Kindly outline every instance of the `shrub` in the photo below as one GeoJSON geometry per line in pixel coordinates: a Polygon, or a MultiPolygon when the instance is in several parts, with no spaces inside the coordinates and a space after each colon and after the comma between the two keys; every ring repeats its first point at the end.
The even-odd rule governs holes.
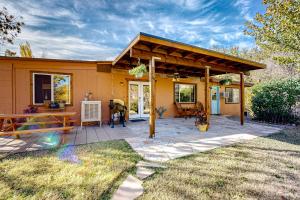
{"type": "Polygon", "coordinates": [[[274,80],[270,82],[259,84],[253,87],[252,95],[252,106],[251,108],[253,112],[255,119],[275,123],[295,123],[299,118],[293,114],[293,108],[299,100],[300,94],[300,79],[286,79],[282,80],[274,80]]]}

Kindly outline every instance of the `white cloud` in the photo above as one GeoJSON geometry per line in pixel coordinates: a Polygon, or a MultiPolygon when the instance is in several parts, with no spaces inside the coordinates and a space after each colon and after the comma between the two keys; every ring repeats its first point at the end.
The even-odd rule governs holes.
{"type": "Polygon", "coordinates": [[[211,47],[214,46],[221,44],[217,41],[211,38],[209,41],[209,44],[211,47]]]}
{"type": "Polygon", "coordinates": [[[241,49],[248,48],[253,48],[254,47],[254,43],[246,41],[241,41],[237,43],[236,42],[236,46],[240,47],[241,49]]]}
{"type": "MultiPolygon", "coordinates": [[[[49,34],[41,31],[35,31],[27,29],[24,29],[22,33],[19,35],[18,39],[15,43],[17,44],[26,41],[30,43],[35,57],[40,57],[46,50],[48,58],[67,58],[71,59],[72,58],[94,60],[107,60],[108,57],[112,57],[116,56],[120,49],[110,47],[105,45],[93,43],[82,38],[70,36],[62,36],[49,34]]],[[[9,45],[6,47],[18,52],[18,47],[9,45]]]]}
{"type": "Polygon", "coordinates": [[[229,41],[236,40],[242,37],[243,35],[244,34],[240,31],[236,31],[238,32],[230,33],[226,33],[222,34],[224,40],[228,42],[229,41]]]}
{"type": "Polygon", "coordinates": [[[243,12],[243,18],[250,18],[250,7],[249,0],[239,0],[234,3],[228,4],[228,9],[232,9],[236,12],[237,7],[241,13],[237,15],[226,11],[218,11],[217,9],[223,2],[215,0],[208,1],[202,0],[163,0],[154,2],[150,0],[115,1],[109,0],[70,0],[66,1],[54,0],[20,0],[16,1],[8,0],[0,0],[0,7],[5,5],[12,14],[19,14],[23,16],[26,25],[22,33],[15,43],[17,45],[9,47],[13,49],[18,49],[18,44],[27,40],[30,42],[36,56],[41,55],[43,51],[46,52],[47,56],[53,58],[107,59],[116,56],[139,32],[143,32],[183,42],[208,48],[209,46],[220,45],[225,45],[230,46],[240,43],[241,46],[249,45],[244,40],[248,41],[243,34],[241,30],[244,21],[240,19],[243,12]]]}
{"type": "Polygon", "coordinates": [[[79,20],[71,20],[71,24],[79,28],[83,28],[87,25],[86,24],[79,20]]]}
{"type": "Polygon", "coordinates": [[[209,20],[207,19],[196,19],[194,20],[185,22],[188,24],[193,25],[205,25],[209,23],[209,20]]]}
{"type": "Polygon", "coordinates": [[[162,0],[162,2],[175,4],[182,8],[183,9],[194,11],[199,10],[204,10],[210,7],[218,1],[216,0],[209,1],[203,0],[162,0]]]}
{"type": "Polygon", "coordinates": [[[252,19],[249,13],[251,5],[252,2],[253,4],[253,1],[249,0],[238,0],[233,4],[236,8],[240,9],[240,12],[244,19],[245,19],[249,21],[249,20],[253,20],[252,19]]]}

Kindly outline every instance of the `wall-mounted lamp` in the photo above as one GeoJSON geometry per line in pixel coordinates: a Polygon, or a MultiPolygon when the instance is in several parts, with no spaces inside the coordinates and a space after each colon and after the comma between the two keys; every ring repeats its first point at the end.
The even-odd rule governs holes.
{"type": "Polygon", "coordinates": [[[120,82],[120,85],[123,86],[124,86],[124,82],[120,82]]]}

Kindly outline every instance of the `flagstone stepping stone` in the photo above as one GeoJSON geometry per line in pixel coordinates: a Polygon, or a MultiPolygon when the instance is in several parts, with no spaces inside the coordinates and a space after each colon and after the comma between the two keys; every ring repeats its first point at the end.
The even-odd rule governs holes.
{"type": "Polygon", "coordinates": [[[151,162],[139,161],[136,166],[138,167],[142,167],[157,168],[168,168],[165,166],[157,163],[151,162]]]}
{"type": "Polygon", "coordinates": [[[144,190],[142,186],[142,181],[138,179],[131,175],[129,175],[126,179],[120,186],[116,192],[114,194],[112,198],[112,200],[131,200],[135,199],[141,195],[142,195],[144,190]]]}
{"type": "Polygon", "coordinates": [[[139,167],[137,168],[137,172],[136,174],[138,178],[143,180],[144,179],[154,174],[155,172],[156,171],[143,167],[139,167]]]}

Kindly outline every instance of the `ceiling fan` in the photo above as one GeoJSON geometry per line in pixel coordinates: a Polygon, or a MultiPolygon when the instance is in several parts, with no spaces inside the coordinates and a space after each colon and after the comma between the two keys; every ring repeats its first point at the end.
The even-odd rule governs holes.
{"type": "Polygon", "coordinates": [[[190,77],[186,75],[182,75],[177,72],[172,73],[174,74],[168,74],[167,77],[172,78],[173,81],[179,81],[180,78],[186,78],[190,77]]]}

